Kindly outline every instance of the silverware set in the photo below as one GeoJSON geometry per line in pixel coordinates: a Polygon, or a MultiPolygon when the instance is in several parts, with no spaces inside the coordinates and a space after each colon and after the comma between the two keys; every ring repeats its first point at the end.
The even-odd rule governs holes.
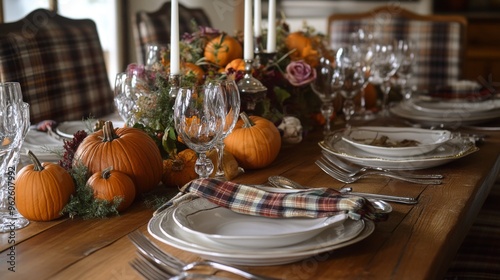
{"type": "Polygon", "coordinates": [[[383,176],[404,181],[418,184],[437,185],[441,184],[443,176],[438,174],[415,174],[407,172],[397,171],[392,171],[380,168],[368,167],[363,167],[351,165],[344,162],[334,156],[323,151],[320,159],[315,162],[317,166],[330,176],[337,180],[347,184],[355,182],[367,176],[383,176]]]}
{"type": "Polygon", "coordinates": [[[130,264],[134,269],[147,279],[204,279],[221,280],[229,278],[219,277],[212,274],[203,273],[199,272],[193,273],[198,268],[212,268],[216,270],[229,272],[249,280],[277,280],[273,278],[253,274],[235,267],[224,264],[211,261],[202,261],[189,263],[185,263],[162,250],[153,243],[139,231],[135,231],[127,235],[131,241],[137,248],[141,256],[133,260],[130,264]]]}

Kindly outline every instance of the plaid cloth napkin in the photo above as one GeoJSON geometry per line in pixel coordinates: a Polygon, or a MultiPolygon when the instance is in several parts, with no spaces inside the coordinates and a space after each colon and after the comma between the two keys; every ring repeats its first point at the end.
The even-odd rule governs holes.
{"type": "Polygon", "coordinates": [[[341,213],[348,213],[352,219],[366,218],[376,221],[382,221],[387,219],[387,213],[383,213],[379,211],[366,199],[362,197],[349,195],[343,195],[337,191],[329,188],[321,188],[291,193],[278,193],[261,190],[254,187],[227,181],[210,178],[208,179],[197,179],[192,181],[182,188],[188,193],[178,199],[183,201],[200,197],[204,198],[215,204],[232,210],[239,213],[251,215],[275,218],[298,217],[306,217],[315,218],[335,215],[341,213]]]}

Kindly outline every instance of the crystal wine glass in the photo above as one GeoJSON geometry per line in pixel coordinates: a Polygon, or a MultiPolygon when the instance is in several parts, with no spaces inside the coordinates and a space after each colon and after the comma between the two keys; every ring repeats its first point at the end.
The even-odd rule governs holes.
{"type": "Polygon", "coordinates": [[[340,71],[332,65],[332,63],[329,59],[325,57],[321,57],[319,65],[317,67],[317,76],[315,80],[311,85],[313,92],[318,96],[322,103],[320,110],[325,120],[323,131],[323,135],[327,135],[331,133],[331,128],[330,119],[334,111],[333,101],[336,97],[338,92],[342,86],[343,79],[340,71]]]}
{"type": "Polygon", "coordinates": [[[14,203],[15,186],[14,181],[16,174],[20,151],[25,137],[29,129],[30,123],[29,104],[22,102],[22,94],[20,84],[16,82],[8,82],[6,83],[0,83],[0,171],[2,175],[0,181],[1,185],[0,198],[0,232],[10,232],[24,227],[29,224],[28,220],[18,213],[14,203]]]}
{"type": "Polygon", "coordinates": [[[221,87],[213,83],[207,85],[184,88],[180,88],[175,101],[174,110],[174,121],[177,132],[187,146],[197,152],[198,156],[195,166],[195,170],[200,178],[206,178],[214,171],[214,166],[211,160],[206,156],[206,152],[215,147],[222,135],[225,123],[224,101],[222,97],[221,87]]]}
{"type": "Polygon", "coordinates": [[[397,71],[398,79],[399,83],[401,87],[401,92],[404,101],[409,101],[412,95],[412,90],[408,83],[411,77],[413,72],[414,60],[415,59],[414,46],[413,42],[406,40],[398,40],[397,44],[397,48],[398,56],[400,59],[400,65],[397,71]]]}
{"type": "Polygon", "coordinates": [[[344,98],[343,111],[345,119],[345,125],[348,130],[351,126],[350,121],[355,112],[355,108],[354,99],[358,93],[360,93],[365,84],[365,73],[362,67],[360,53],[356,52],[350,47],[339,48],[336,54],[336,63],[342,73],[343,81],[340,91],[341,94],[344,98]]]}
{"type": "Polygon", "coordinates": [[[360,103],[359,110],[354,114],[359,118],[363,120],[369,120],[373,118],[374,114],[366,108],[366,98],[364,93],[364,89],[369,85],[370,79],[369,79],[372,74],[372,67],[374,52],[374,42],[373,33],[363,29],[359,29],[350,35],[350,44],[353,52],[358,53],[359,61],[359,65],[364,73],[365,75],[365,80],[361,92],[360,99],[360,103]]]}
{"type": "Polygon", "coordinates": [[[239,116],[240,108],[240,94],[237,85],[234,80],[225,80],[220,82],[222,96],[224,99],[224,109],[223,113],[225,114],[225,124],[222,135],[216,145],[218,156],[218,167],[215,176],[218,178],[225,178],[224,168],[223,164],[224,144],[224,139],[231,133],[235,126],[239,116]]]}
{"type": "Polygon", "coordinates": [[[388,101],[389,93],[391,89],[391,78],[397,71],[400,65],[400,62],[396,51],[395,50],[394,42],[379,42],[375,44],[375,49],[372,67],[374,71],[375,76],[381,81],[381,86],[383,93],[383,99],[381,115],[386,117],[389,113],[388,106],[388,101]]]}

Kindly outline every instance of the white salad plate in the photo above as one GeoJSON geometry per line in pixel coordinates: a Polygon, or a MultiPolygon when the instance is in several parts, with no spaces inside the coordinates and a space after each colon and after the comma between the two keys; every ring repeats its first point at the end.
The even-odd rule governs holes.
{"type": "Polygon", "coordinates": [[[58,153],[62,153],[63,149],[63,141],[55,139],[45,132],[43,132],[36,130],[35,126],[32,126],[28,132],[24,140],[21,151],[22,154],[26,154],[28,150],[31,150],[39,160],[44,161],[55,161],[59,160],[58,153]]]}
{"type": "Polygon", "coordinates": [[[376,167],[395,170],[413,170],[429,168],[445,164],[473,153],[479,150],[469,138],[464,138],[455,136],[440,145],[432,151],[425,154],[405,157],[380,156],[367,152],[355,147],[346,141],[342,137],[338,137],[339,133],[334,133],[332,137],[319,142],[319,146],[325,151],[345,160],[359,165],[376,167]]]}
{"type": "Polygon", "coordinates": [[[488,100],[480,102],[471,102],[469,107],[465,107],[462,103],[444,102],[439,102],[433,105],[430,104],[431,102],[426,103],[422,102],[402,102],[390,108],[390,112],[395,115],[402,118],[428,126],[442,125],[455,126],[461,126],[478,124],[500,118],[500,102],[499,98],[494,100],[488,100]]]}
{"type": "Polygon", "coordinates": [[[435,149],[440,145],[451,139],[451,132],[446,130],[432,130],[416,128],[386,127],[377,127],[354,127],[342,136],[343,140],[360,149],[375,155],[397,157],[405,157],[419,155],[427,153],[435,149]],[[405,141],[416,141],[415,146],[400,146],[405,141]],[[381,142],[382,137],[386,137],[385,146],[376,145],[377,141],[381,142]]]}
{"type": "MultiPolygon", "coordinates": [[[[85,122],[83,121],[65,121],[67,122],[62,122],[57,125],[56,129],[56,133],[64,137],[72,139],[75,133],[81,130],[83,130],[87,132],[87,133],[90,132],[85,122]]],[[[123,127],[124,123],[123,121],[113,121],[113,126],[114,128],[123,127]]]]}
{"type": "Polygon", "coordinates": [[[148,230],[151,235],[158,240],[173,247],[196,254],[205,259],[236,265],[247,265],[251,266],[270,265],[276,265],[294,262],[303,259],[322,253],[345,247],[352,244],[359,242],[368,237],[374,230],[375,226],[372,221],[364,220],[354,220],[348,219],[342,225],[335,227],[331,230],[324,230],[317,235],[309,239],[299,243],[284,247],[270,248],[264,250],[261,248],[249,248],[234,246],[223,244],[188,234],[180,227],[176,223],[173,219],[173,210],[167,210],[153,217],[148,224],[148,230]]]}
{"type": "Polygon", "coordinates": [[[185,203],[176,208],[173,213],[173,218],[177,225],[189,234],[194,235],[224,244],[248,248],[266,248],[281,247],[299,243],[312,237],[324,230],[340,225],[349,217],[343,213],[329,217],[319,218],[292,218],[280,219],[240,214],[223,207],[210,203],[200,203],[197,201],[185,203]]]}

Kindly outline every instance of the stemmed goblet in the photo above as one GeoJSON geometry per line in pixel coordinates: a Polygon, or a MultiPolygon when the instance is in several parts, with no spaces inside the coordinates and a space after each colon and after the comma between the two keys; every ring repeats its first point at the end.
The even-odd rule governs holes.
{"type": "Polygon", "coordinates": [[[354,99],[358,93],[360,93],[365,85],[365,73],[362,67],[360,54],[354,51],[349,46],[344,48],[339,48],[336,55],[336,62],[337,66],[342,73],[343,82],[340,91],[341,94],[344,98],[343,111],[345,119],[345,126],[348,130],[351,126],[350,121],[355,112],[355,108],[354,99]]]}
{"type": "Polygon", "coordinates": [[[239,116],[240,108],[240,94],[237,85],[234,80],[225,80],[220,82],[222,96],[224,100],[223,112],[225,116],[225,123],[223,131],[219,141],[217,141],[216,147],[218,155],[218,161],[217,170],[215,176],[218,178],[225,178],[224,168],[223,163],[224,147],[224,139],[231,133],[235,126],[239,116]]]}
{"type": "Polygon", "coordinates": [[[394,42],[390,42],[382,42],[376,43],[375,48],[373,63],[372,65],[374,72],[376,78],[380,79],[382,91],[383,91],[383,100],[381,114],[383,116],[389,115],[388,104],[389,93],[391,89],[391,79],[397,71],[400,65],[400,61],[397,53],[395,49],[394,42]]]}
{"type": "Polygon", "coordinates": [[[407,40],[398,40],[397,45],[397,49],[398,55],[400,59],[400,65],[397,71],[398,80],[401,87],[401,92],[404,101],[409,101],[411,97],[412,93],[411,86],[408,85],[408,82],[412,75],[413,71],[414,62],[415,56],[414,49],[414,45],[411,41],[407,40]]]}
{"type": "Polygon", "coordinates": [[[364,91],[368,85],[370,81],[370,77],[372,74],[372,67],[374,52],[374,41],[373,34],[367,31],[362,29],[358,29],[357,31],[352,33],[350,37],[350,44],[353,52],[356,53],[359,58],[358,62],[365,76],[364,84],[361,90],[360,101],[360,105],[358,110],[355,114],[357,118],[364,120],[368,120],[373,118],[374,116],[371,111],[367,110],[366,97],[364,91]]]}
{"type": "Polygon", "coordinates": [[[29,129],[30,123],[29,104],[22,102],[22,91],[19,83],[15,82],[9,82],[5,83],[0,83],[0,162],[1,181],[0,202],[0,232],[7,232],[22,228],[29,224],[28,220],[18,213],[14,202],[15,186],[14,181],[16,174],[20,151],[25,137],[29,129]]]}
{"type": "Polygon", "coordinates": [[[195,164],[195,170],[200,178],[206,178],[214,171],[214,166],[211,160],[206,156],[206,152],[213,148],[222,136],[225,123],[224,102],[221,91],[221,87],[214,83],[201,86],[185,87],[180,88],[177,95],[174,106],[174,121],[176,130],[186,145],[198,154],[198,158],[195,164]]]}
{"type": "Polygon", "coordinates": [[[341,71],[333,66],[331,61],[325,57],[321,57],[319,65],[317,67],[317,75],[316,79],[312,82],[310,86],[314,93],[318,96],[322,103],[320,110],[325,120],[323,131],[323,135],[327,135],[331,133],[331,123],[330,119],[334,111],[333,101],[336,97],[338,92],[342,86],[343,80],[341,71]]]}

